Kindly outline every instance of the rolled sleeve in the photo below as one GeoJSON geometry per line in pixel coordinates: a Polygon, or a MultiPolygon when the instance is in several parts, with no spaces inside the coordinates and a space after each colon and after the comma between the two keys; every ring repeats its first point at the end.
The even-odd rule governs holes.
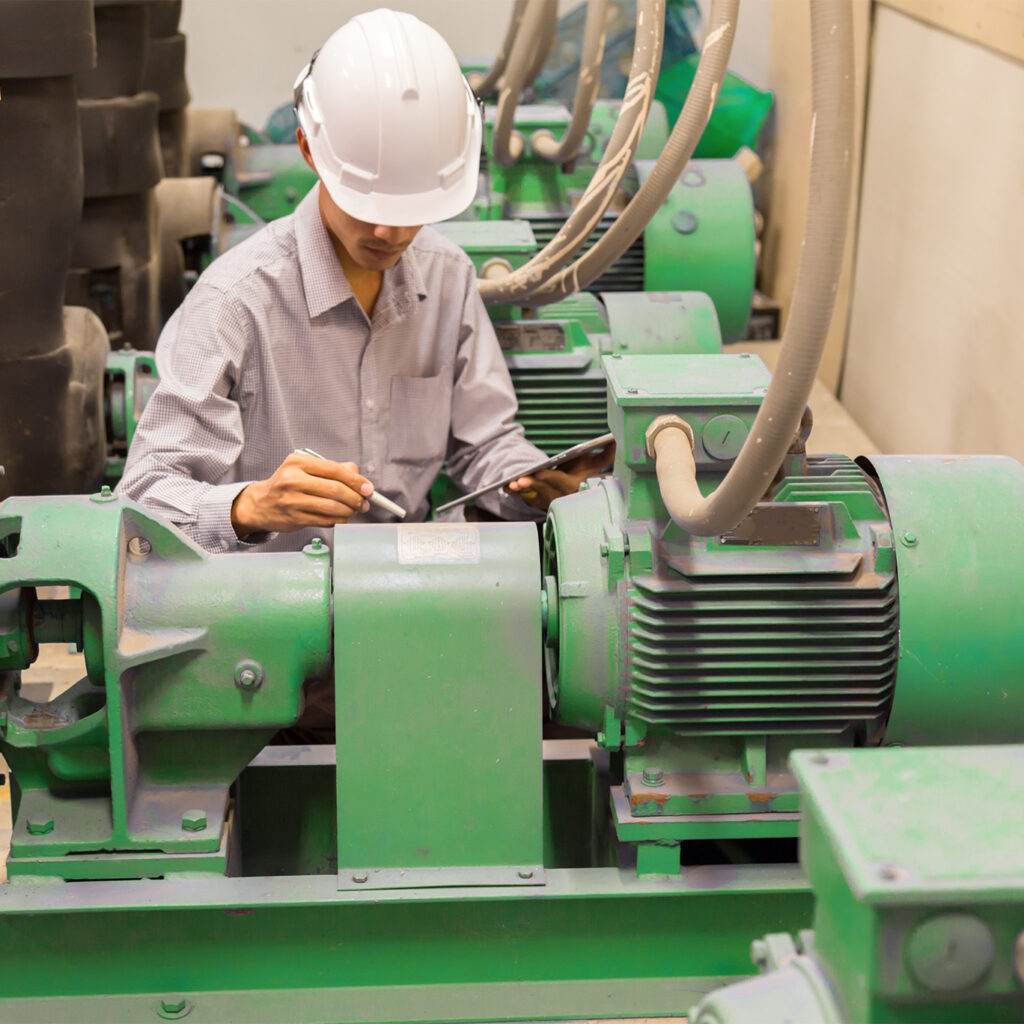
{"type": "Polygon", "coordinates": [[[236,496],[250,482],[229,479],[244,445],[241,410],[235,396],[253,330],[246,311],[221,290],[199,283],[165,327],[157,347],[157,367],[160,381],[138,424],[118,491],[169,519],[204,549],[216,552],[245,550],[270,538],[266,533],[239,541],[231,524],[231,506],[236,496]]]}

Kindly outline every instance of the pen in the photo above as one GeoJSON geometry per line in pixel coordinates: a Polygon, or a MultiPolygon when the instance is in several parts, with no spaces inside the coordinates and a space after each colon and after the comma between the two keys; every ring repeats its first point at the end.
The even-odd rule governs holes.
{"type": "MultiPolygon", "coordinates": [[[[406,510],[386,497],[380,494],[376,490],[366,499],[371,503],[390,512],[395,515],[400,519],[404,519],[407,514],[406,510]]],[[[309,448],[294,449],[294,453],[309,455],[325,461],[330,461],[317,452],[309,448]]]]}

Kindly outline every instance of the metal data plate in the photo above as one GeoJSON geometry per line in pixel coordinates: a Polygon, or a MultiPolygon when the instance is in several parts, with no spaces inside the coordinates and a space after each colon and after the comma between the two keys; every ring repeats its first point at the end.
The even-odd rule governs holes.
{"type": "Polygon", "coordinates": [[[501,350],[506,351],[539,352],[566,351],[566,337],[564,327],[558,323],[526,321],[499,323],[495,325],[496,332],[501,350]]]}

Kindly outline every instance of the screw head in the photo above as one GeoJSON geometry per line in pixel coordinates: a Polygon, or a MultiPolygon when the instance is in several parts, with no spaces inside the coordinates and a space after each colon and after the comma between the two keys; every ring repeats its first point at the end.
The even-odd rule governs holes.
{"type": "Polygon", "coordinates": [[[7,643],[7,649],[10,653],[14,653],[18,651],[19,647],[17,641],[13,639],[9,639],[7,643]]]}
{"type": "Polygon", "coordinates": [[[627,393],[635,395],[639,393],[639,389],[636,387],[627,387],[627,393]]]}
{"type": "Polygon", "coordinates": [[[195,832],[204,831],[207,827],[207,817],[205,811],[198,809],[186,810],[182,818],[182,829],[186,831],[195,832]]]}
{"type": "Polygon", "coordinates": [[[897,865],[885,864],[878,869],[878,875],[882,880],[892,882],[902,881],[907,877],[907,873],[905,869],[897,865]]]}
{"type": "Polygon", "coordinates": [[[244,691],[254,691],[260,688],[265,678],[265,673],[261,663],[253,660],[243,660],[236,664],[234,671],[234,680],[237,687],[244,691]]]}
{"type": "Polygon", "coordinates": [[[315,537],[311,542],[312,548],[317,551],[321,550],[323,547],[323,540],[319,537],[315,537]]]}
{"type": "Polygon", "coordinates": [[[827,765],[829,762],[829,757],[824,753],[818,752],[811,755],[809,759],[812,763],[820,765],[827,765]]]}
{"type": "Polygon", "coordinates": [[[532,879],[534,875],[533,871],[521,870],[516,873],[520,879],[527,880],[532,879]]]}
{"type": "Polygon", "coordinates": [[[645,767],[642,772],[642,783],[647,786],[656,787],[662,785],[664,780],[664,774],[663,770],[657,767],[645,767]]]}
{"type": "Polygon", "coordinates": [[[901,532],[900,539],[903,544],[908,547],[914,547],[918,542],[918,536],[910,530],[901,532]]]}
{"type": "Polygon", "coordinates": [[[28,833],[32,835],[39,836],[50,834],[54,831],[54,822],[51,817],[44,815],[36,815],[28,818],[26,823],[28,833]]]}
{"type": "Polygon", "coordinates": [[[189,1016],[193,1006],[184,996],[176,994],[162,997],[157,1013],[162,1019],[171,1020],[176,1020],[189,1016]]]}
{"type": "Polygon", "coordinates": [[[357,874],[352,874],[352,882],[358,884],[362,884],[366,883],[368,879],[368,875],[364,873],[357,874]]]}
{"type": "Polygon", "coordinates": [[[130,554],[136,557],[146,557],[152,552],[152,544],[145,538],[140,536],[136,536],[131,538],[128,544],[128,550],[130,554]]]}
{"type": "Polygon", "coordinates": [[[103,485],[100,490],[100,491],[91,495],[91,500],[95,502],[108,502],[116,500],[116,496],[112,493],[111,488],[107,485],[103,485]]]}

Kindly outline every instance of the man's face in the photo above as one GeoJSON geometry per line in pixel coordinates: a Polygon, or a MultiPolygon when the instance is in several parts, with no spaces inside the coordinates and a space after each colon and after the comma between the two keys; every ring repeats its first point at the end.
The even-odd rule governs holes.
{"type": "MultiPolygon", "coordinates": [[[[345,212],[333,201],[325,187],[319,189],[319,207],[322,219],[330,232],[353,261],[364,270],[382,271],[394,266],[422,226],[398,227],[373,224],[356,219],[345,212]]],[[[303,132],[299,128],[297,139],[303,156],[310,167],[316,170],[303,132]]]]}
{"type": "Polygon", "coordinates": [[[420,229],[420,226],[404,227],[377,225],[361,221],[349,215],[336,205],[325,188],[320,187],[319,204],[322,218],[330,231],[355,263],[364,270],[382,271],[394,266],[420,229]]]}

